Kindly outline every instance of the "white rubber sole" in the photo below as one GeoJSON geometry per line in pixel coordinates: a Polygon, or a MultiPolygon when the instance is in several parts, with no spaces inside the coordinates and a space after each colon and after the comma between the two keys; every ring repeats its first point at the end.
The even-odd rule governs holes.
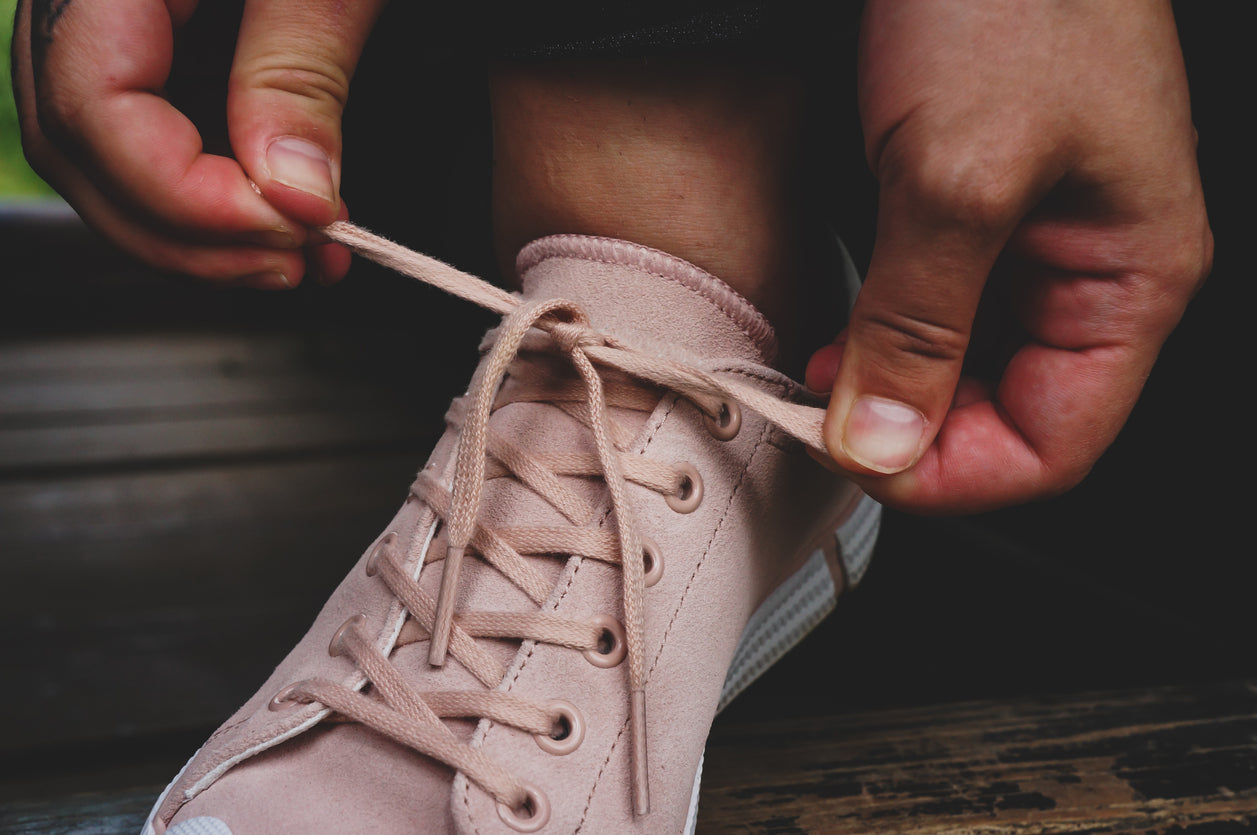
{"type": "MultiPolygon", "coordinates": [[[[823,552],[817,549],[802,567],[765,600],[748,621],[734,654],[718,704],[717,714],[822,621],[836,605],[836,591],[831,573],[823,552]]],[[[881,520],[882,505],[863,495],[855,509],[835,533],[848,586],[854,586],[862,578],[871,558],[881,520]]],[[[690,805],[684,831],[685,835],[693,835],[697,823],[701,778],[704,758],[700,758],[693,783],[690,805]]]]}

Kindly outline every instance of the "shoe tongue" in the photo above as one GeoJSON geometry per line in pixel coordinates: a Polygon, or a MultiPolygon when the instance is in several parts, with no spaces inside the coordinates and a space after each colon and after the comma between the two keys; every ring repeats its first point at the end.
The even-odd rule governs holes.
{"type": "Polygon", "coordinates": [[[532,242],[521,251],[516,262],[526,299],[562,297],[577,302],[588,314],[595,328],[639,348],[674,357],[736,358],[770,365],[777,351],[775,335],[767,320],[745,299],[725,283],[700,268],[666,253],[636,244],[607,238],[559,234],[532,242]]]}

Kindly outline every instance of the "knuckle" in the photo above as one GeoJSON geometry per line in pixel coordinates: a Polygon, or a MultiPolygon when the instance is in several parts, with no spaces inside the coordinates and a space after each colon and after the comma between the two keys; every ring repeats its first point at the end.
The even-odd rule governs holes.
{"type": "Polygon", "coordinates": [[[294,66],[290,63],[263,64],[250,71],[247,85],[250,89],[277,91],[305,100],[324,113],[336,114],[343,110],[348,98],[349,78],[344,70],[331,63],[312,62],[301,66],[294,66]]]}
{"type": "Polygon", "coordinates": [[[852,323],[852,328],[863,332],[860,336],[864,342],[878,345],[882,353],[894,356],[904,356],[927,361],[958,362],[963,359],[968,345],[968,332],[921,316],[892,311],[875,311],[852,323]]]}
{"type": "Polygon", "coordinates": [[[1160,264],[1164,282],[1168,285],[1167,297],[1177,309],[1199,291],[1212,270],[1214,254],[1214,236],[1207,220],[1202,215],[1198,223],[1185,225],[1175,244],[1167,249],[1164,256],[1165,260],[1160,264]]]}
{"type": "Polygon", "coordinates": [[[1021,189],[1010,164],[983,146],[939,140],[925,142],[921,148],[910,155],[899,153],[887,157],[886,181],[898,188],[913,209],[928,218],[980,232],[996,232],[1008,228],[1018,217],[1021,207],[1021,189]]]}

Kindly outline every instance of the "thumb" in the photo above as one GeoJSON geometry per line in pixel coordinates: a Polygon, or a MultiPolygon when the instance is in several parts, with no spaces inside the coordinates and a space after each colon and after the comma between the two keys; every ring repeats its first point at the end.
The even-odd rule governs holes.
{"type": "Polygon", "coordinates": [[[937,195],[937,199],[924,198],[919,189],[904,186],[902,182],[883,186],[879,210],[878,232],[868,274],[853,310],[838,364],[832,348],[822,350],[813,358],[810,378],[836,373],[824,429],[827,448],[839,467],[857,474],[894,474],[911,468],[929,448],[951,405],[956,390],[975,315],[988,274],[1017,219],[1018,211],[980,211],[967,201],[959,212],[954,195],[937,195]]]}
{"type": "Polygon", "coordinates": [[[282,213],[308,226],[322,226],[336,219],[340,211],[341,119],[353,73],[367,37],[384,3],[380,0],[346,3],[335,0],[248,0],[245,6],[228,92],[228,122],[232,146],[240,163],[266,199],[282,213]]]}

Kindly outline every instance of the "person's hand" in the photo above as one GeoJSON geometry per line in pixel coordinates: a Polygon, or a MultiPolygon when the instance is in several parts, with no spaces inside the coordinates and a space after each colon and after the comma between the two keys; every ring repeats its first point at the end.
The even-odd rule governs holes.
{"type": "MultiPolygon", "coordinates": [[[[324,281],[340,279],[348,268],[348,252],[313,238],[307,230],[346,216],[339,195],[342,113],[352,72],[383,0],[344,3],[337,0],[249,0],[245,3],[225,101],[231,157],[208,153],[196,126],[165,97],[178,33],[194,12],[197,0],[23,0],[17,14],[13,45],[14,83],[25,151],[33,166],[97,230],[132,254],[156,266],[202,277],[277,289],[296,286],[310,264],[324,281]]],[[[233,43],[220,45],[230,55],[233,43]]]]}
{"type": "Polygon", "coordinates": [[[1072,4],[1005,0],[869,0],[861,36],[859,92],[868,161],[880,183],[878,229],[869,271],[846,332],[811,358],[808,387],[832,393],[824,428],[832,459],[876,498],[901,509],[922,512],[971,512],[1057,494],[1079,482],[1115,437],[1131,410],[1166,338],[1210,268],[1213,247],[1199,180],[1185,74],[1169,2],[1108,0],[1072,4]]]}

